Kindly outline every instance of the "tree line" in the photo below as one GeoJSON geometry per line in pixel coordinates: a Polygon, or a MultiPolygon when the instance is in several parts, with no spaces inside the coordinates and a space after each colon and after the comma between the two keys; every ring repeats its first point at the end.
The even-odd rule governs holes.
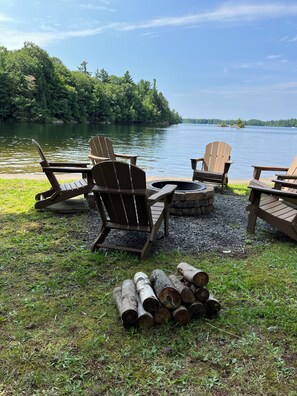
{"type": "MultiPolygon", "coordinates": [[[[291,119],[281,120],[277,120],[263,121],[256,119],[244,120],[240,120],[242,124],[242,125],[257,126],[264,126],[287,127],[297,127],[297,119],[293,118],[291,119]]],[[[211,124],[211,125],[215,124],[222,125],[220,124],[230,125],[234,125],[238,122],[239,118],[238,120],[234,120],[208,119],[194,119],[186,118],[188,119],[183,119],[183,123],[200,124],[211,124]]]]}
{"type": "Polygon", "coordinates": [[[83,61],[75,72],[68,69],[59,58],[49,56],[47,52],[33,43],[26,41],[22,49],[10,51],[0,46],[0,121],[19,120],[23,121],[44,122],[52,121],[77,122],[135,123],[156,124],[168,125],[178,123],[182,121],[178,113],[170,108],[168,102],[162,93],[157,89],[155,80],[151,82],[144,79],[135,84],[128,70],[123,76],[110,75],[105,69],[97,69],[93,76],[87,69],[87,61],[83,61]]]}

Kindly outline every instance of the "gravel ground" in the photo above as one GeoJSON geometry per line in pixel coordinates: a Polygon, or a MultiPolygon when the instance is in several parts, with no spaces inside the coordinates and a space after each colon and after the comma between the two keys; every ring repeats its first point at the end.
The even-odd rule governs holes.
{"type": "MultiPolygon", "coordinates": [[[[245,209],[248,202],[248,196],[236,196],[230,192],[225,192],[224,194],[216,193],[214,207],[214,211],[207,215],[193,216],[170,216],[169,225],[169,236],[164,238],[162,225],[159,231],[157,237],[152,246],[152,252],[157,252],[163,250],[171,250],[184,251],[193,253],[206,252],[213,252],[225,254],[237,255],[244,254],[250,245],[260,244],[264,244],[274,239],[289,239],[284,235],[278,232],[267,224],[258,219],[255,236],[251,236],[246,233],[247,219],[247,213],[245,209]]],[[[145,235],[141,233],[131,233],[115,231],[111,231],[105,242],[111,243],[137,246],[145,241],[145,235]]],[[[96,237],[99,224],[99,217],[95,211],[90,216],[91,227],[90,242],[92,242],[96,237]]]]}

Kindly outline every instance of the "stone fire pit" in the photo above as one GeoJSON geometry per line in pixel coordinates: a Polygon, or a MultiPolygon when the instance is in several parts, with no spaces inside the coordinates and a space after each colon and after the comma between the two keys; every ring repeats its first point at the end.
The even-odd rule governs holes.
{"type": "Polygon", "coordinates": [[[161,181],[156,181],[149,183],[147,188],[151,194],[158,191],[167,184],[173,184],[177,185],[173,198],[173,200],[169,208],[169,213],[174,215],[195,216],[210,213],[214,208],[213,204],[215,192],[213,187],[200,182],[195,182],[168,180],[163,180],[161,181]]]}

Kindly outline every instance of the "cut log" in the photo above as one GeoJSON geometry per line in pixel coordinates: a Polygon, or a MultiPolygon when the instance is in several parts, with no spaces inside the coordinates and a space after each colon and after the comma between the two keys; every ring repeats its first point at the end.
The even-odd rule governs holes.
{"type": "Polygon", "coordinates": [[[199,301],[195,301],[197,302],[192,303],[188,308],[189,313],[191,318],[199,318],[203,317],[206,313],[206,309],[205,305],[201,302],[199,301]]]}
{"type": "Polygon", "coordinates": [[[160,304],[160,305],[157,311],[153,312],[153,316],[156,324],[162,324],[167,323],[172,319],[172,315],[171,311],[167,308],[160,304]]]}
{"type": "Polygon", "coordinates": [[[180,294],[181,296],[182,301],[187,304],[193,303],[196,299],[194,294],[190,287],[189,287],[179,279],[178,278],[177,276],[173,275],[169,275],[169,278],[172,282],[174,286],[180,294]]]}
{"type": "Polygon", "coordinates": [[[192,283],[196,286],[198,287],[202,287],[206,285],[209,281],[209,277],[207,273],[188,264],[186,263],[182,262],[178,264],[177,268],[178,270],[182,275],[184,279],[192,283]]]}
{"type": "Polygon", "coordinates": [[[157,296],[159,300],[166,308],[170,309],[174,309],[178,308],[181,304],[181,297],[180,295],[167,275],[161,269],[157,269],[151,272],[150,279],[151,283],[157,296]]]}
{"type": "Polygon", "coordinates": [[[178,323],[183,325],[188,323],[190,320],[191,319],[190,314],[186,307],[185,307],[181,305],[176,309],[172,311],[172,314],[174,321],[178,323]]]}
{"type": "Polygon", "coordinates": [[[148,312],[152,312],[156,311],[159,307],[159,302],[150,283],[150,281],[148,277],[145,273],[141,272],[137,272],[134,276],[134,280],[139,297],[144,309],[148,312]]]}
{"type": "Polygon", "coordinates": [[[191,289],[195,296],[197,300],[198,300],[204,303],[209,299],[209,294],[210,296],[209,290],[204,287],[196,287],[196,286],[192,284],[191,289]]]}
{"type": "Polygon", "coordinates": [[[128,279],[123,281],[121,290],[122,294],[121,301],[121,317],[124,324],[127,325],[135,323],[138,317],[138,312],[137,305],[138,307],[137,299],[137,295],[134,281],[132,279],[128,279]]]}
{"type": "Polygon", "coordinates": [[[211,294],[210,294],[209,298],[206,302],[205,304],[206,306],[206,311],[207,315],[211,316],[214,315],[218,314],[218,313],[221,309],[221,305],[217,299],[211,294]]]}
{"type": "Polygon", "coordinates": [[[137,296],[138,304],[138,314],[137,323],[138,327],[142,329],[146,329],[151,327],[153,326],[155,322],[153,317],[151,313],[146,311],[143,306],[140,300],[139,296],[137,296]]]}

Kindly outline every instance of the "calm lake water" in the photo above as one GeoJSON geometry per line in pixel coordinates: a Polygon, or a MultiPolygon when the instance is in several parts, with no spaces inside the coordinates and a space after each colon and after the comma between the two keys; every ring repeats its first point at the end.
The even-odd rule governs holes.
{"type": "Polygon", "coordinates": [[[234,161],[229,172],[229,179],[250,179],[252,175],[252,164],[288,166],[297,154],[297,129],[291,128],[261,127],[247,127],[243,129],[225,128],[208,125],[180,124],[165,128],[137,126],[101,125],[63,125],[15,123],[13,124],[0,124],[0,143],[1,147],[0,168],[0,174],[7,173],[40,173],[39,157],[35,148],[31,142],[32,137],[39,142],[50,161],[88,161],[88,141],[92,136],[99,135],[107,136],[112,139],[116,152],[135,154],[139,156],[137,165],[146,171],[147,176],[152,176],[168,178],[173,176],[191,178],[192,174],[190,158],[203,156],[206,143],[213,141],[223,141],[228,143],[233,147],[231,156],[234,161]]]}

